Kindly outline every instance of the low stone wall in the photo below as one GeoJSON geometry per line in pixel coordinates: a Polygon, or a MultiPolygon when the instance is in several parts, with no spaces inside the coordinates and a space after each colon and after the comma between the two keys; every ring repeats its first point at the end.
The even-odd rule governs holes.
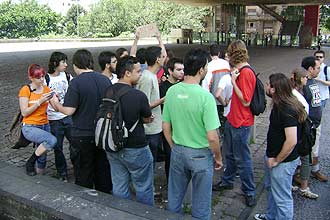
{"type": "Polygon", "coordinates": [[[112,220],[139,220],[182,219],[186,219],[181,216],[173,214],[167,211],[141,204],[130,200],[120,199],[110,195],[78,186],[70,183],[65,183],[48,176],[36,176],[32,177],[28,176],[24,173],[24,169],[15,167],[0,161],[0,217],[6,219],[38,220],[42,219],[53,220],[61,219],[66,220],[74,220],[78,219],[85,220],[99,220],[103,219],[112,220]]]}

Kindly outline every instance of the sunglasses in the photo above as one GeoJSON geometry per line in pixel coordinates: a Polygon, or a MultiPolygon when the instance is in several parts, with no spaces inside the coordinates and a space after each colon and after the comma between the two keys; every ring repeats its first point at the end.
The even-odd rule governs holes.
{"type": "Polygon", "coordinates": [[[316,56],[316,58],[321,59],[324,57],[322,56],[316,56]]]}

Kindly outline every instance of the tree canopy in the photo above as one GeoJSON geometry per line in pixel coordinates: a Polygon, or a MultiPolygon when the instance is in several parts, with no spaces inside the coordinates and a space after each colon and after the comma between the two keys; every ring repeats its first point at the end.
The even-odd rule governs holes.
{"type": "Polygon", "coordinates": [[[31,37],[35,37],[53,32],[57,32],[60,30],[59,23],[61,16],[52,11],[49,7],[44,5],[40,5],[34,0],[24,0],[18,4],[11,3],[11,1],[6,1],[0,4],[0,37],[12,38],[31,37]]]}
{"type": "Polygon", "coordinates": [[[196,7],[160,1],[140,0],[101,0],[93,6],[90,12],[83,16],[79,20],[81,23],[79,31],[83,36],[93,35],[94,36],[100,35],[112,37],[117,36],[124,32],[134,32],[137,26],[153,23],[157,25],[161,32],[165,33],[169,33],[171,28],[190,28],[196,30],[200,30],[202,27],[202,20],[206,15],[210,13],[209,8],[205,7],[196,7]]]}

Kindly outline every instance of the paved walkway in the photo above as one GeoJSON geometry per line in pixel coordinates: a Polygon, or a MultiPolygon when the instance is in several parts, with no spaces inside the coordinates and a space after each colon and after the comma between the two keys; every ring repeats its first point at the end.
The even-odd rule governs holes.
{"type": "MultiPolygon", "coordinates": [[[[26,68],[31,62],[36,62],[47,67],[47,61],[50,54],[55,48],[46,48],[49,50],[37,50],[41,48],[34,48],[35,51],[21,52],[4,52],[0,53],[0,70],[0,92],[1,96],[0,109],[0,135],[2,136],[8,131],[8,125],[17,109],[17,94],[19,89],[26,81],[26,68]]],[[[311,55],[315,51],[302,49],[288,48],[249,48],[250,62],[257,72],[261,72],[260,78],[265,82],[269,75],[276,72],[282,72],[288,75],[292,69],[300,65],[301,59],[305,56],[311,55]]],[[[245,206],[243,194],[240,189],[240,181],[237,177],[234,190],[226,191],[219,193],[214,191],[213,200],[213,211],[214,219],[222,219],[226,220],[239,219],[246,219],[252,210],[245,206]]],[[[268,111],[256,118],[256,138],[251,145],[251,151],[254,168],[254,174],[258,197],[263,187],[263,156],[265,152],[265,142],[268,126],[268,111]]],[[[25,162],[33,151],[31,147],[17,150],[10,149],[10,145],[6,139],[1,139],[0,150],[0,161],[4,161],[23,168],[25,162]]],[[[166,204],[166,191],[164,170],[162,163],[157,163],[156,168],[156,190],[162,193],[161,197],[156,198],[156,204],[162,209],[166,204]]],[[[199,47],[199,45],[167,45],[178,56],[182,56],[188,49],[188,47],[199,47]]],[[[55,177],[56,173],[54,163],[54,155],[51,151],[48,155],[47,171],[46,175],[55,177]]],[[[114,50],[120,45],[114,47],[109,47],[106,43],[105,46],[89,48],[96,57],[100,51],[107,49],[114,50]]],[[[73,178],[72,166],[69,161],[69,155],[67,147],[65,147],[65,154],[69,163],[70,182],[73,178]]],[[[63,49],[63,51],[69,55],[69,60],[75,49],[63,49]]],[[[219,171],[214,177],[214,181],[219,181],[221,173],[219,171]]],[[[75,48],[88,46],[85,42],[75,45],[75,48]]],[[[56,47],[57,51],[60,48],[56,47]]]]}

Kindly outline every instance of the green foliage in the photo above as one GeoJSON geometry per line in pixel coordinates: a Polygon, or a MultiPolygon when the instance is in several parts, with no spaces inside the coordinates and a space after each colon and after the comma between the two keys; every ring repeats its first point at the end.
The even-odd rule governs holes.
{"type": "Polygon", "coordinates": [[[119,35],[123,32],[135,32],[136,27],[147,24],[154,23],[157,25],[161,32],[166,34],[170,32],[171,28],[190,28],[199,31],[202,27],[202,18],[210,13],[209,8],[203,7],[195,7],[167,2],[146,0],[101,0],[96,4],[94,5],[89,13],[79,19],[83,24],[84,30],[81,30],[81,36],[106,34],[106,36],[114,37],[119,35]]]}
{"type": "MultiPolygon", "coordinates": [[[[68,11],[64,20],[63,25],[65,27],[65,31],[67,35],[78,35],[78,30],[82,29],[79,27],[80,23],[80,16],[86,14],[86,11],[81,5],[77,4],[79,5],[73,4],[68,11]]],[[[80,36],[80,31],[79,34],[80,36]]]]}
{"type": "Polygon", "coordinates": [[[330,30],[330,6],[328,5],[322,5],[320,11],[320,23],[322,28],[324,32],[329,32],[330,30]]]}
{"type": "Polygon", "coordinates": [[[52,32],[59,32],[60,28],[58,25],[61,17],[54,12],[47,6],[43,5],[39,5],[35,0],[25,0],[17,4],[11,3],[11,1],[6,1],[0,4],[0,38],[20,38],[25,37],[29,38],[36,37],[41,35],[45,35],[52,32]]]}
{"type": "Polygon", "coordinates": [[[281,15],[284,16],[285,19],[289,21],[304,21],[304,6],[289,6],[284,10],[282,11],[281,15]]]}

